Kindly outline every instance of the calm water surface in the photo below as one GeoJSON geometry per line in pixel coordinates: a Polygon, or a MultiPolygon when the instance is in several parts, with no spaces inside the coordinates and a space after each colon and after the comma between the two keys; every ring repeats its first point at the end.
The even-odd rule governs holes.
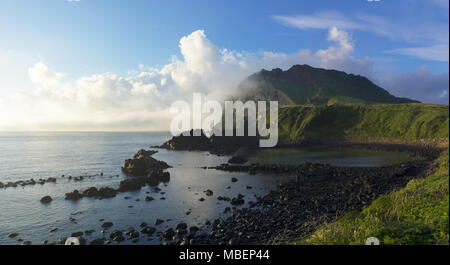
{"type": "MultiPolygon", "coordinates": [[[[164,161],[174,167],[169,170],[171,177],[170,183],[158,185],[165,194],[161,194],[147,186],[140,191],[123,193],[114,198],[100,200],[84,198],[76,202],[64,200],[65,193],[77,189],[82,190],[92,186],[100,187],[105,186],[117,187],[120,181],[127,178],[120,170],[121,163],[140,149],[160,144],[171,137],[168,133],[0,133],[0,181],[3,182],[51,177],[57,177],[57,183],[4,189],[0,189],[0,244],[19,244],[18,239],[28,240],[35,244],[41,244],[44,239],[55,243],[59,237],[68,237],[73,232],[94,229],[94,234],[85,237],[90,240],[102,236],[99,218],[114,222],[114,229],[125,229],[131,226],[137,228],[142,221],[152,225],[157,218],[168,220],[158,227],[159,232],[180,222],[185,222],[189,225],[202,225],[207,220],[223,217],[222,211],[230,203],[216,200],[217,196],[235,197],[240,193],[244,195],[247,202],[265,194],[276,187],[277,183],[293,178],[295,176],[266,174],[252,175],[200,169],[204,166],[214,166],[227,161],[230,157],[210,155],[206,152],[193,152],[160,150],[154,157],[164,161]],[[46,206],[38,201],[45,195],[50,195],[54,200],[46,206]],[[86,175],[90,176],[79,182],[67,179],[69,175],[75,176],[86,175]],[[209,188],[215,193],[211,198],[202,192],[209,188]],[[19,236],[12,239],[7,234],[18,231],[19,236]],[[154,201],[146,202],[144,198],[148,195],[154,197],[154,201]],[[58,227],[57,232],[49,233],[50,227],[58,227]],[[235,183],[230,182],[232,177],[236,177],[240,180],[235,183]],[[203,202],[198,201],[201,197],[206,198],[203,202]],[[245,189],[249,185],[253,189],[245,189]]],[[[285,163],[296,164],[306,161],[355,166],[376,166],[400,161],[404,158],[392,153],[348,150],[334,151],[319,148],[302,150],[287,149],[262,151],[250,159],[254,162],[267,163],[285,163]]],[[[158,240],[141,236],[139,244],[161,244],[158,240]]]]}

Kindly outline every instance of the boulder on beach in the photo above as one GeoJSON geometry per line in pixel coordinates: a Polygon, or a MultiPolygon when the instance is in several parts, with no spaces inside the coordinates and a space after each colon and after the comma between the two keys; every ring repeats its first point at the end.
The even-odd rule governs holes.
{"type": "Polygon", "coordinates": [[[76,231],[78,232],[73,232],[71,235],[71,237],[79,237],[83,235],[84,233],[81,231],[76,231]]]}
{"type": "Polygon", "coordinates": [[[105,239],[103,238],[98,238],[96,239],[92,239],[94,240],[90,241],[89,245],[103,245],[105,243],[105,239]]]}

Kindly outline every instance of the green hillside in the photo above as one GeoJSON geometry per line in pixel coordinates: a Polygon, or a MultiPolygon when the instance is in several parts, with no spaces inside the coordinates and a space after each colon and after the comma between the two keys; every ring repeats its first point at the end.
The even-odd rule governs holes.
{"type": "Polygon", "coordinates": [[[382,244],[406,245],[417,244],[423,245],[427,244],[449,244],[449,153],[448,149],[441,154],[439,159],[440,167],[435,173],[428,177],[410,181],[406,187],[400,190],[380,197],[360,212],[352,212],[347,214],[333,223],[326,225],[306,238],[290,243],[299,244],[335,245],[364,244],[367,237],[377,237],[382,244]]]}
{"type": "Polygon", "coordinates": [[[286,71],[276,68],[271,71],[263,70],[250,76],[241,83],[239,91],[242,91],[241,99],[266,100],[278,100],[280,105],[297,104],[327,104],[335,102],[344,103],[362,103],[366,104],[389,103],[407,103],[418,102],[409,99],[396,97],[392,95],[387,91],[373,83],[365,77],[358,75],[348,74],[342,71],[330,70],[316,68],[306,65],[295,65],[286,71]]]}
{"type": "Polygon", "coordinates": [[[409,104],[345,105],[340,104],[328,105],[304,105],[286,106],[279,109],[279,141],[283,143],[290,143],[340,141],[409,141],[428,140],[449,139],[449,106],[440,105],[420,104],[409,104]]]}

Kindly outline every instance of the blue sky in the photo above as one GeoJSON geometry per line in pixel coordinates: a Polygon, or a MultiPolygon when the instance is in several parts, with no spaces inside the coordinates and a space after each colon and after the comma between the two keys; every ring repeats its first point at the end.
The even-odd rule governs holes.
{"type": "MultiPolygon", "coordinates": [[[[369,1],[365,0],[331,1],[218,1],[197,0],[193,1],[156,1],[82,0],[78,1],[58,0],[1,0],[0,5],[0,91],[5,95],[13,95],[17,93],[32,93],[37,90],[48,90],[48,84],[55,82],[32,76],[30,70],[39,63],[44,75],[57,77],[59,85],[77,90],[77,80],[110,73],[125,79],[130,78],[130,72],[146,72],[154,68],[161,70],[173,62],[173,55],[185,64],[187,60],[180,47],[180,39],[202,29],[204,35],[196,34],[197,38],[220,52],[225,49],[235,54],[247,56],[244,62],[255,67],[245,68],[250,72],[259,68],[281,67],[286,68],[292,63],[307,63],[328,68],[334,68],[365,75],[394,94],[401,96],[410,95],[416,99],[432,103],[448,104],[448,74],[449,70],[448,41],[449,16],[448,1],[434,0],[369,1]],[[317,51],[327,50],[332,53],[339,49],[340,61],[323,64],[310,57],[295,56],[300,50],[308,50],[314,55],[317,51]],[[284,61],[267,59],[266,52],[290,57],[284,61]],[[337,28],[338,36],[330,39],[332,27],[337,28]],[[349,50],[343,50],[348,43],[349,50]],[[408,91],[412,84],[414,91],[408,91]],[[432,89],[435,96],[429,96],[432,89]],[[336,46],[335,50],[329,48],[336,46]]],[[[165,88],[157,86],[156,90],[165,88]]]]}

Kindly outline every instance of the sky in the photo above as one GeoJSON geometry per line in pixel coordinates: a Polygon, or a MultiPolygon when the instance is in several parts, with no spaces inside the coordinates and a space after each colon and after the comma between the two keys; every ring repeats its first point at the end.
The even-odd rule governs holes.
{"type": "Polygon", "coordinates": [[[0,131],[17,130],[112,130],[116,131],[167,130],[171,118],[170,105],[178,99],[190,100],[193,92],[201,92],[205,99],[221,99],[233,93],[241,80],[260,69],[289,68],[295,64],[305,64],[363,75],[396,96],[407,97],[427,103],[449,104],[449,3],[445,0],[410,0],[280,1],[248,0],[244,1],[206,0],[186,1],[132,0],[1,0],[0,5],[0,131]]]}

